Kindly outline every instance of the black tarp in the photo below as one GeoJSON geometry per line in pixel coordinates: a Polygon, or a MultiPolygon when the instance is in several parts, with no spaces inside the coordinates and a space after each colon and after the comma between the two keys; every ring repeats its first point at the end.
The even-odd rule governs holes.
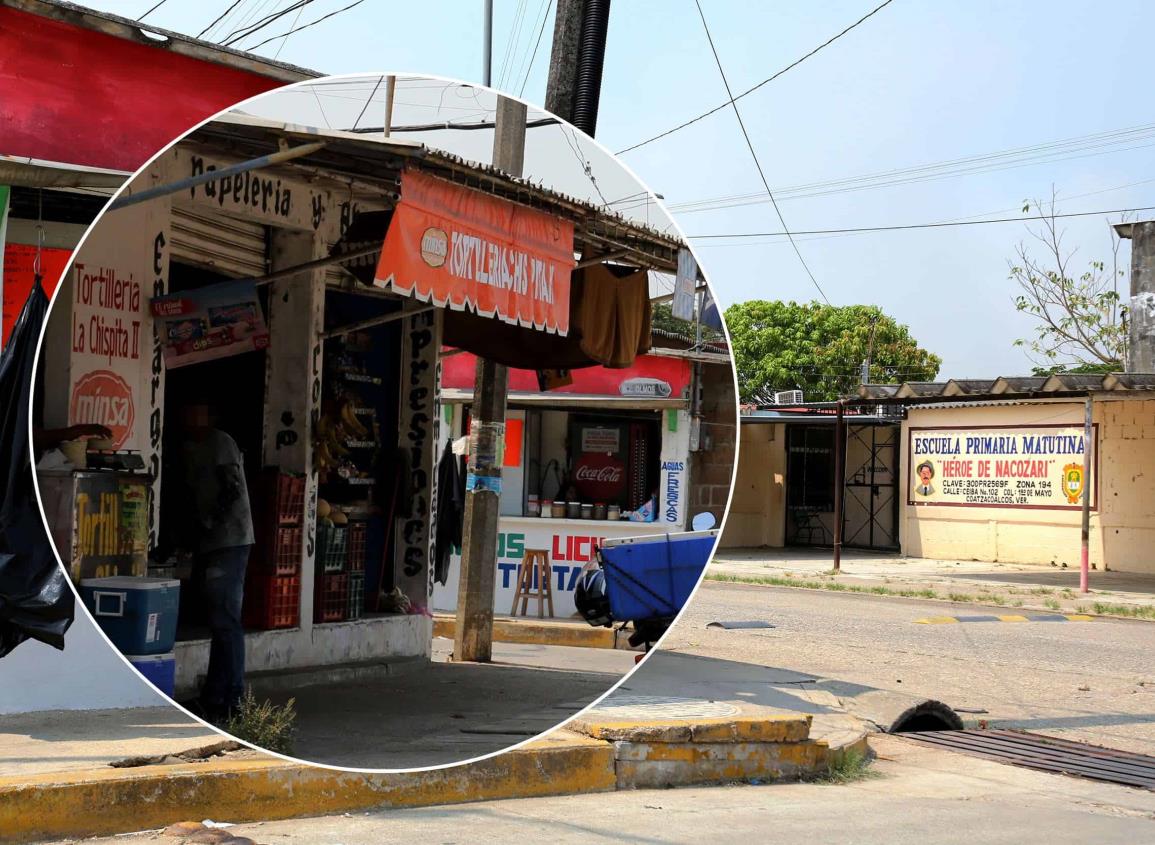
{"type": "Polygon", "coordinates": [[[4,457],[0,472],[0,658],[27,639],[37,639],[62,650],[64,646],[64,636],[74,617],[74,596],[55,557],[39,511],[32,474],[32,452],[28,431],[36,346],[49,302],[38,279],[24,306],[0,360],[0,454],[4,457]]]}

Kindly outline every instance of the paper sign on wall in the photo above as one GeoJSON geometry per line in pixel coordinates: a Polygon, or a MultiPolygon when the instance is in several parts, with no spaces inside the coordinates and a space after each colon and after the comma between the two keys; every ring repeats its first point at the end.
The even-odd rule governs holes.
{"type": "Polygon", "coordinates": [[[151,303],[152,313],[156,317],[164,346],[165,364],[169,369],[263,349],[269,345],[269,334],[253,282],[235,281],[211,285],[154,298],[151,303]]]}

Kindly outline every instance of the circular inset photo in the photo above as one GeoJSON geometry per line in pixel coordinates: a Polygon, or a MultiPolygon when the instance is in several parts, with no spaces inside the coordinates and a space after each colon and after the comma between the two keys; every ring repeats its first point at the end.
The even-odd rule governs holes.
{"type": "Polygon", "coordinates": [[[318,765],[365,770],[401,770],[454,764],[498,753],[551,730],[614,689],[660,639],[694,591],[713,549],[733,477],[737,415],[735,377],[719,313],[695,257],[650,190],[593,140],[554,116],[485,88],[432,77],[374,74],[308,81],[246,101],[175,140],[129,179],[82,239],[55,295],[41,341],[33,416],[38,488],[47,527],[81,603],[110,644],[151,684],[208,725],[257,748],[318,765]]]}

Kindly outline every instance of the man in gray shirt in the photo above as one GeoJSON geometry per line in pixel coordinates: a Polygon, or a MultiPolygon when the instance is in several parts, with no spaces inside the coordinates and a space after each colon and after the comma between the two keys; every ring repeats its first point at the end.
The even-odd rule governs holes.
{"type": "Polygon", "coordinates": [[[213,427],[213,413],[207,404],[186,405],[181,416],[183,486],[187,497],[185,504],[185,545],[192,553],[203,582],[211,635],[209,665],[198,703],[205,717],[214,722],[227,720],[242,699],[244,679],[244,632],[241,618],[246,566],[255,537],[241,451],[229,435],[213,427]]]}

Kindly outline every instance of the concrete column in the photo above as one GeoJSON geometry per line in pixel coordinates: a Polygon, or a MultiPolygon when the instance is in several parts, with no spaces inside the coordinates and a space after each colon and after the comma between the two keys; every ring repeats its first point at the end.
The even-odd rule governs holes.
{"type": "Polygon", "coordinates": [[[1129,330],[1127,372],[1135,373],[1155,373],[1155,220],[1130,224],[1130,236],[1132,241],[1131,284],[1129,310],[1129,330]]]}
{"type": "Polygon", "coordinates": [[[395,516],[395,583],[414,604],[429,607],[431,601],[434,571],[432,563],[436,553],[432,521],[436,513],[436,471],[440,453],[436,448],[440,443],[441,415],[439,395],[440,376],[441,312],[436,308],[406,319],[402,322],[400,391],[399,448],[404,456],[401,503],[395,516]]]}
{"type": "Polygon", "coordinates": [[[689,480],[690,476],[688,463],[691,426],[691,415],[687,410],[666,409],[662,414],[660,458],[660,470],[657,509],[657,521],[665,531],[679,531],[688,529],[689,480]]]}
{"type": "MultiPolygon", "coordinates": [[[[324,268],[271,283],[269,300],[270,345],[267,354],[263,463],[306,475],[305,522],[302,543],[300,626],[305,633],[312,629],[316,543],[316,513],[318,493],[318,479],[314,461],[313,436],[321,412],[323,351],[321,334],[324,320],[325,272],[324,268]]],[[[327,254],[323,238],[316,233],[275,228],[270,231],[272,270],[301,264],[327,254]]]]}

